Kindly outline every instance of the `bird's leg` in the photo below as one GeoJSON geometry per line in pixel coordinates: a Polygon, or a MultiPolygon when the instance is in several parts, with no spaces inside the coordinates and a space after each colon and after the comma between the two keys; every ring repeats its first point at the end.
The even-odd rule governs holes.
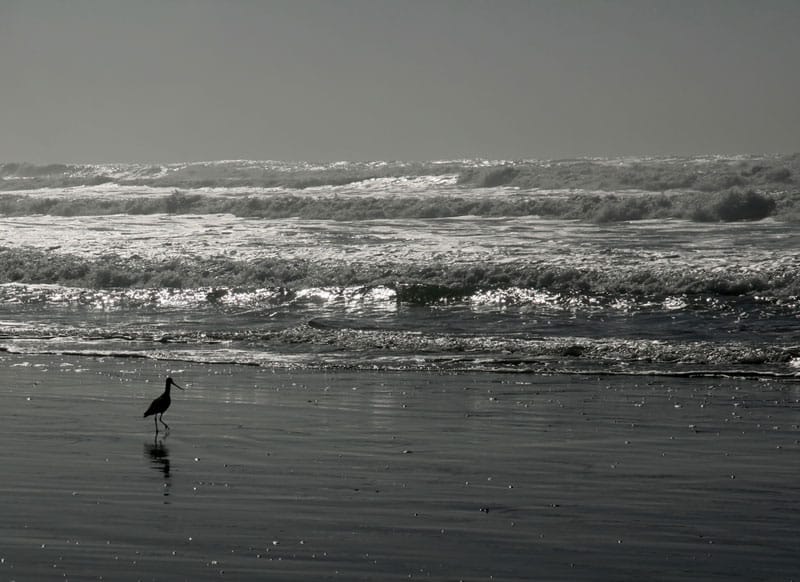
{"type": "Polygon", "coordinates": [[[163,421],[163,414],[162,412],[159,416],[159,419],[166,429],[169,430],[169,426],[163,421]]]}
{"type": "Polygon", "coordinates": [[[158,434],[159,430],[158,431],[158,426],[156,418],[156,415],[154,415],[154,421],[155,429],[155,433],[158,434]]]}

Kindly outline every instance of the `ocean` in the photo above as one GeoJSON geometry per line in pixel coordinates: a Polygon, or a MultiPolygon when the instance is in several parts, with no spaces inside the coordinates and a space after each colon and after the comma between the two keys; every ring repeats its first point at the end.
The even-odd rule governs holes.
{"type": "Polygon", "coordinates": [[[800,261],[797,232],[800,221],[800,155],[755,155],[567,160],[295,163],[238,160],[172,164],[0,164],[0,349],[6,353],[130,358],[304,369],[479,371],[688,376],[743,376],[793,378],[800,372],[800,261]]]}

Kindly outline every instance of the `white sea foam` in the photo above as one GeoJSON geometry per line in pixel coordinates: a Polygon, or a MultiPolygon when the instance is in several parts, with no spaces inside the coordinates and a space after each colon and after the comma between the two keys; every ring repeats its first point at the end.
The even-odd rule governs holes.
{"type": "Polygon", "coordinates": [[[620,371],[651,363],[675,373],[684,363],[795,370],[798,353],[786,338],[796,335],[799,261],[790,199],[735,192],[689,193],[673,184],[705,186],[730,183],[793,184],[794,158],[565,160],[519,162],[495,161],[283,163],[241,160],[187,164],[111,164],[92,166],[2,166],[0,237],[0,315],[1,347],[33,353],[45,351],[267,364],[288,360],[305,365],[520,369],[532,365],[568,367],[573,360],[620,371]],[[766,209],[776,217],[755,221],[766,209]]]}

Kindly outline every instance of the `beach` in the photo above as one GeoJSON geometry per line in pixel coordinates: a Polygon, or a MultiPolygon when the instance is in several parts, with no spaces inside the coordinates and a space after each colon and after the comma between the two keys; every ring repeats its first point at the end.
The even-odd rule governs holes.
{"type": "Polygon", "coordinates": [[[3,131],[0,135],[0,582],[101,581],[372,582],[800,582],[800,147],[797,62],[800,50],[800,1],[708,0],[704,2],[384,1],[73,2],[0,0],[3,131]]]}
{"type": "Polygon", "coordinates": [[[800,574],[800,504],[797,481],[800,429],[800,383],[737,379],[618,376],[284,370],[135,359],[4,354],[2,362],[0,445],[2,516],[0,523],[0,580],[408,580],[793,580],[800,574]],[[173,404],[164,417],[172,430],[155,434],[152,418],[140,417],[150,401],[161,393],[167,374],[187,390],[172,392],[173,404]]]}

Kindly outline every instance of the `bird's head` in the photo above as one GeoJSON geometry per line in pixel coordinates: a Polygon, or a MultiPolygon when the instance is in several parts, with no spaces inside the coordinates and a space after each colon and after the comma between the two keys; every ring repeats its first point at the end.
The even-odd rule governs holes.
{"type": "Polygon", "coordinates": [[[181,386],[177,385],[171,377],[167,377],[166,380],[166,389],[170,388],[170,386],[174,386],[179,389],[184,390],[181,386]]]}

